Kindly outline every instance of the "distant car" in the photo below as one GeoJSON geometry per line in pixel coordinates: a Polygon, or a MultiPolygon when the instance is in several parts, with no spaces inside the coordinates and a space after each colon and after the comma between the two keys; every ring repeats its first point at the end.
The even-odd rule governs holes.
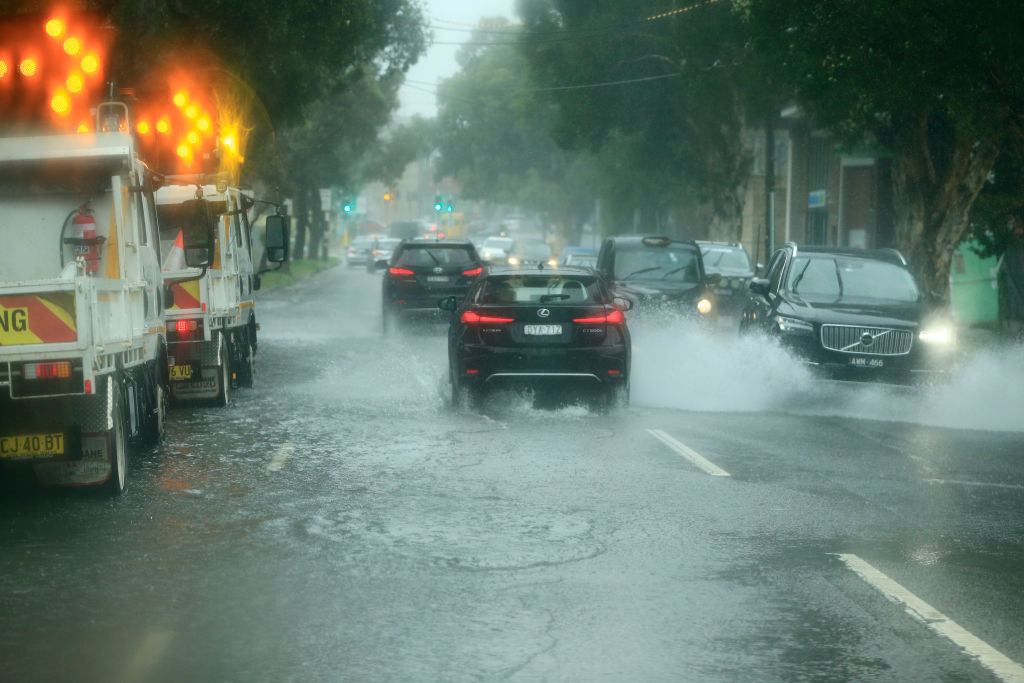
{"type": "Polygon", "coordinates": [[[741,334],[759,330],[772,337],[806,363],[835,379],[876,380],[907,383],[944,374],[953,361],[954,331],[944,304],[922,292],[901,253],[892,249],[869,250],[832,247],[806,247],[788,243],[773,254],[765,279],[753,279],[749,286],[752,295],[742,314],[741,334]]]}
{"type": "Polygon", "coordinates": [[[749,295],[748,283],[756,276],[756,269],[744,247],[739,243],[696,241],[701,251],[706,274],[719,274],[720,278],[713,288],[713,312],[719,316],[725,316],[737,322],[749,295]]]}
{"type": "Polygon", "coordinates": [[[709,291],[719,280],[719,275],[709,276],[705,273],[701,251],[695,242],[654,235],[609,236],[603,243],[598,256],[597,270],[609,281],[615,295],[631,299],[640,310],[663,309],[700,317],[709,315],[713,308],[713,297],[709,291]]]}
{"type": "Polygon", "coordinates": [[[533,266],[539,264],[545,264],[549,266],[555,266],[558,262],[553,256],[551,246],[545,241],[538,239],[516,239],[508,251],[508,265],[533,266]]]}
{"type": "Polygon", "coordinates": [[[511,237],[488,237],[483,243],[479,252],[483,261],[487,263],[505,264],[507,262],[508,252],[514,242],[511,237]]]}
{"type": "Polygon", "coordinates": [[[393,252],[388,269],[383,278],[382,293],[382,323],[385,334],[404,317],[419,315],[438,315],[437,303],[440,298],[452,296],[460,300],[483,269],[483,264],[471,242],[460,240],[406,240],[399,244],[393,252]]]}
{"type": "Polygon", "coordinates": [[[453,403],[457,405],[468,399],[472,402],[488,389],[505,383],[572,384],[593,388],[605,404],[620,404],[628,401],[631,354],[630,336],[623,311],[629,308],[629,301],[615,300],[600,276],[592,270],[577,268],[496,267],[487,268],[473,284],[464,301],[453,295],[438,302],[440,309],[454,312],[448,333],[449,371],[453,403]]]}
{"type": "Polygon", "coordinates": [[[402,242],[402,239],[390,237],[375,239],[371,246],[370,252],[366,260],[366,265],[368,272],[373,272],[378,268],[387,267],[394,249],[402,242]]]}
{"type": "Polygon", "coordinates": [[[346,251],[346,263],[349,268],[358,265],[366,265],[372,247],[375,240],[375,236],[357,236],[350,242],[346,251]]]}
{"type": "Polygon", "coordinates": [[[559,264],[562,265],[586,267],[592,268],[596,267],[598,253],[596,249],[576,246],[570,246],[563,249],[559,259],[559,264]]]}

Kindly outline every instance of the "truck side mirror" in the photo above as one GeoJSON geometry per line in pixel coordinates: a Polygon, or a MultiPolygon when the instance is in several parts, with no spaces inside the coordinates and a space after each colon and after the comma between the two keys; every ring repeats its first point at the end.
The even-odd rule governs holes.
{"type": "Polygon", "coordinates": [[[213,260],[213,254],[216,247],[215,224],[214,218],[208,202],[204,199],[194,199],[183,202],[182,209],[182,229],[183,249],[186,266],[200,268],[209,266],[213,260]]]}
{"type": "Polygon", "coordinates": [[[268,262],[278,263],[287,261],[289,242],[289,216],[275,215],[266,216],[265,248],[268,262]]]}

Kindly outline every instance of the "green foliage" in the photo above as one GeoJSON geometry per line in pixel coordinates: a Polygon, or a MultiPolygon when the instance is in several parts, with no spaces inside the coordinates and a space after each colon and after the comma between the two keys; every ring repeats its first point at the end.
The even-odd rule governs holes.
{"type": "Polygon", "coordinates": [[[364,181],[378,181],[386,185],[391,185],[399,180],[409,163],[427,156],[436,148],[436,126],[434,120],[416,116],[407,124],[399,126],[365,152],[362,165],[359,171],[359,177],[364,181]]]}

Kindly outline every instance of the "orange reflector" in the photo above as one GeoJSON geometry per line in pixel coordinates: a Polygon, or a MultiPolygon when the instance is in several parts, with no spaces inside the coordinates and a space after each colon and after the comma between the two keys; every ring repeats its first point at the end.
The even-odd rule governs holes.
{"type": "Polygon", "coordinates": [[[64,379],[71,376],[71,363],[68,361],[57,361],[59,362],[27,364],[23,367],[23,375],[26,380],[45,379],[64,379]]]}
{"type": "Polygon", "coordinates": [[[27,77],[34,76],[37,70],[37,65],[34,59],[29,58],[22,60],[19,66],[19,70],[21,74],[27,77]]]}
{"type": "Polygon", "coordinates": [[[76,37],[68,37],[63,43],[63,49],[66,54],[70,56],[75,56],[80,53],[82,45],[80,40],[76,37]]]}

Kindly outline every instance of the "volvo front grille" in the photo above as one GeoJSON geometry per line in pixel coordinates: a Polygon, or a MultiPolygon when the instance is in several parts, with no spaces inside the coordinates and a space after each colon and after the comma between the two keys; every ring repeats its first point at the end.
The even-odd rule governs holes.
{"type": "Polygon", "coordinates": [[[821,340],[824,347],[831,350],[840,352],[887,356],[905,355],[910,352],[913,340],[912,331],[886,328],[840,325],[821,325],[821,340]]]}

